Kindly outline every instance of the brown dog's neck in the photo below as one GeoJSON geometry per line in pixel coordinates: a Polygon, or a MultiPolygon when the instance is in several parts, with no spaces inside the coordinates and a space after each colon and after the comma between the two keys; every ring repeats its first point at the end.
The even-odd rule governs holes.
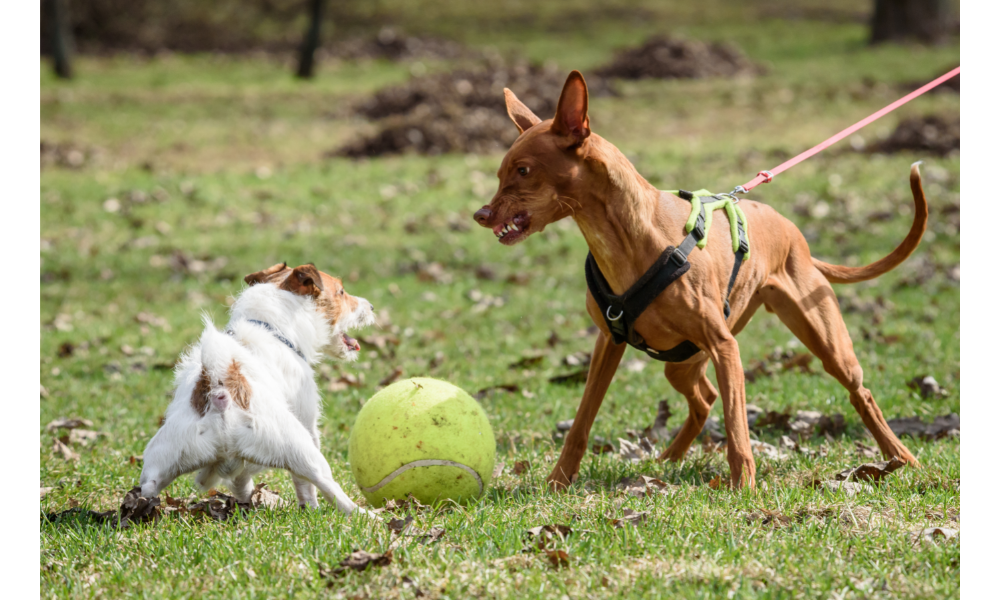
{"type": "Polygon", "coordinates": [[[593,133],[588,142],[584,161],[585,167],[575,195],[579,202],[573,216],[585,238],[598,266],[616,293],[623,293],[646,271],[669,244],[678,244],[682,238],[683,224],[688,214],[678,215],[669,209],[670,204],[662,201],[662,193],[642,177],[628,159],[612,144],[593,133]],[[677,235],[668,235],[674,229],[677,235]]]}

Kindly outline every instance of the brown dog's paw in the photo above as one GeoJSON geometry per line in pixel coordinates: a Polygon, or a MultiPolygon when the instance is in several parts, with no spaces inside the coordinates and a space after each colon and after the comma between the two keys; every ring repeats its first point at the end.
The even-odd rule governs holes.
{"type": "Polygon", "coordinates": [[[575,475],[571,478],[567,476],[557,463],[556,467],[546,480],[547,484],[550,490],[554,492],[559,492],[564,491],[577,479],[577,475],[575,475]]]}

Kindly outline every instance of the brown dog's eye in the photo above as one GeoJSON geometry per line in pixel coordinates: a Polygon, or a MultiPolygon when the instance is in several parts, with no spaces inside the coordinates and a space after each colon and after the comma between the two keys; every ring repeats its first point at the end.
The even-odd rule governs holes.
{"type": "Polygon", "coordinates": [[[524,166],[517,168],[519,174],[522,176],[526,176],[529,172],[529,168],[524,166]]]}

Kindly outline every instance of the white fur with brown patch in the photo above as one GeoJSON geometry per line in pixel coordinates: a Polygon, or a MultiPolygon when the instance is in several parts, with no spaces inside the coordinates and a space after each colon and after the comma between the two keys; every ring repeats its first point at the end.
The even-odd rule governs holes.
{"type": "Polygon", "coordinates": [[[227,333],[218,330],[207,316],[201,339],[182,356],[176,371],[176,390],[162,426],[146,446],[140,484],[143,496],[154,497],[180,475],[199,470],[195,481],[206,490],[224,479],[235,498],[246,503],[253,489],[252,477],[267,468],[283,468],[291,472],[300,506],[318,507],[316,488],[345,515],[361,511],[332,478],[331,469],[319,449],[318,419],[321,402],[312,367],[326,354],[345,360],[357,359],[357,342],[345,336],[348,330],[374,322],[371,303],[342,292],[343,288],[325,289],[340,282],[323,273],[323,296],[296,293],[278,288],[280,281],[262,281],[245,289],[234,301],[227,333]],[[250,320],[268,323],[306,357],[301,357],[268,330],[250,320]]]}

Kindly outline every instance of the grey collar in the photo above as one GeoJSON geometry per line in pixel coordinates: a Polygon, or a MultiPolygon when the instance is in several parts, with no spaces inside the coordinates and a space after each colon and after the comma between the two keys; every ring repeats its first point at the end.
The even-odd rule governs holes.
{"type": "MultiPolygon", "coordinates": [[[[289,340],[280,334],[278,330],[268,323],[263,321],[252,319],[247,319],[246,322],[258,325],[268,330],[277,340],[281,342],[297,354],[301,358],[305,361],[308,362],[304,354],[289,340]]],[[[230,336],[235,335],[231,328],[227,328],[225,332],[230,336]]]]}

